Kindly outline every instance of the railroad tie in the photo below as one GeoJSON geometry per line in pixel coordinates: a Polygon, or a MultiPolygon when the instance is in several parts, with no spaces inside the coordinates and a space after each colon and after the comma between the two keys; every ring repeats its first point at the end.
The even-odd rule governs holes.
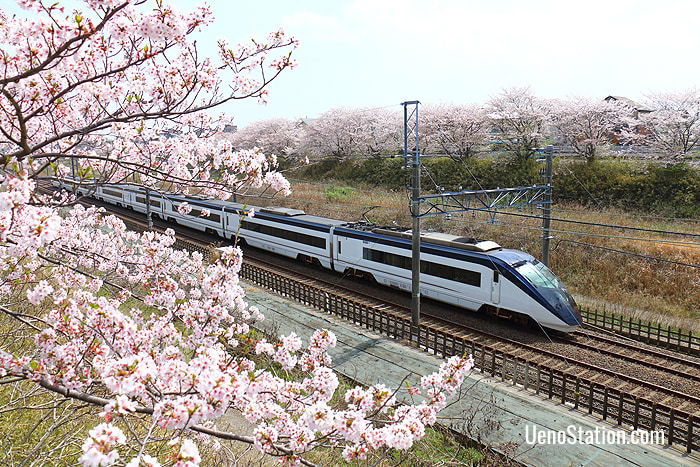
{"type": "MultiPolygon", "coordinates": [[[[568,370],[573,367],[568,363],[564,361],[558,360],[559,361],[555,361],[554,365],[551,367],[557,370],[566,371],[568,372],[568,370]]],[[[577,366],[573,366],[574,369],[577,366]]]]}
{"type": "Polygon", "coordinates": [[[677,409],[683,411],[685,411],[685,408],[691,406],[687,401],[683,401],[679,406],[675,407],[677,409]]]}

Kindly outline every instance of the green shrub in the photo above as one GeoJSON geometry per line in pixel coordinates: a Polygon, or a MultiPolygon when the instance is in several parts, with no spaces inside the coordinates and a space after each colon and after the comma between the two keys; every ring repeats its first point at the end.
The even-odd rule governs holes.
{"type": "Polygon", "coordinates": [[[596,161],[592,163],[563,164],[555,169],[554,186],[555,201],[561,200],[574,201],[582,204],[631,208],[644,211],[662,212],[679,217],[700,217],[700,171],[683,164],[664,166],[652,164],[637,166],[623,161],[596,161]]]}
{"type": "MultiPolygon", "coordinates": [[[[609,206],[662,213],[679,217],[700,217],[700,171],[685,164],[665,166],[651,163],[647,164],[625,161],[603,160],[575,162],[555,159],[553,182],[555,201],[570,201],[586,205],[609,206]]],[[[525,159],[508,155],[502,155],[483,159],[471,158],[459,162],[446,157],[424,159],[424,166],[435,182],[445,190],[472,189],[525,186],[544,183],[539,171],[544,166],[533,158],[525,159]]],[[[298,175],[301,179],[320,180],[334,179],[353,185],[379,186],[394,190],[403,190],[409,184],[411,171],[403,167],[403,158],[373,158],[362,160],[326,160],[314,163],[301,170],[298,175]]],[[[423,177],[424,192],[436,190],[429,177],[423,177]]]]}
{"type": "Polygon", "coordinates": [[[355,188],[342,186],[329,185],[324,189],[326,197],[330,202],[341,201],[345,201],[355,192],[355,188]]]}

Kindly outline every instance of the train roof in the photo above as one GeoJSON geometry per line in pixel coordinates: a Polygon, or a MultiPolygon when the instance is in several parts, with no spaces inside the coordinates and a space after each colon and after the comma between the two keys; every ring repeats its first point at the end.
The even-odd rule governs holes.
{"type": "Polygon", "coordinates": [[[237,209],[243,210],[253,208],[256,217],[264,218],[266,214],[292,219],[295,221],[305,222],[327,226],[341,226],[348,223],[345,221],[306,214],[303,210],[274,206],[263,206],[265,207],[245,205],[238,203],[227,202],[227,206],[231,206],[237,209]]]}
{"type": "MultiPolygon", "coordinates": [[[[407,239],[412,237],[412,230],[393,226],[380,226],[366,221],[352,222],[306,214],[303,210],[277,206],[253,206],[235,202],[201,198],[189,195],[170,194],[169,198],[175,201],[186,201],[190,204],[217,209],[225,208],[240,210],[254,209],[256,217],[264,218],[269,214],[282,221],[286,218],[298,225],[306,223],[329,227],[333,226],[407,239]]],[[[421,241],[426,243],[450,247],[458,249],[490,254],[512,264],[533,258],[526,253],[515,250],[504,249],[496,242],[438,232],[421,232],[421,241]]],[[[143,191],[142,187],[129,187],[138,191],[143,191]]]]}
{"type": "Polygon", "coordinates": [[[523,251],[511,249],[503,249],[491,252],[492,255],[502,260],[512,266],[520,263],[527,262],[531,262],[535,260],[533,256],[523,251]]]}
{"type": "MultiPolygon", "coordinates": [[[[487,240],[481,240],[474,238],[461,236],[438,232],[421,232],[420,237],[422,242],[435,244],[473,251],[487,252],[503,248],[495,242],[487,240]]],[[[395,236],[403,238],[412,238],[412,230],[400,230],[384,228],[374,228],[371,232],[381,234],[395,236]]]]}

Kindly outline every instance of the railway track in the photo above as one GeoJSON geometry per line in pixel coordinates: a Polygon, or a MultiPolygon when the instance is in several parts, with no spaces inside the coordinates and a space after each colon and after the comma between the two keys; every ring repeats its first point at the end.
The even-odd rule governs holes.
{"type": "MultiPolygon", "coordinates": [[[[613,339],[590,332],[574,334],[573,338],[550,344],[569,348],[568,355],[541,348],[541,342],[534,345],[490,333],[492,323],[488,322],[489,330],[476,329],[450,319],[427,315],[421,324],[418,343],[421,348],[438,356],[462,355],[468,353],[474,355],[478,370],[541,396],[555,399],[572,409],[597,415],[619,425],[650,430],[661,429],[666,433],[668,444],[682,449],[689,454],[700,451],[700,388],[698,384],[698,361],[664,352],[638,347],[639,343],[619,342],[623,339],[617,336],[613,339]],[[619,371],[606,364],[606,359],[616,362],[624,361],[637,368],[644,368],[650,376],[645,379],[619,371]],[[662,385],[666,375],[684,381],[693,394],[662,385]]],[[[300,272],[256,257],[247,248],[242,278],[306,304],[372,330],[415,346],[417,342],[411,326],[407,307],[392,300],[385,300],[358,292],[357,285],[346,287],[337,283],[339,276],[324,282],[317,269],[302,279],[300,272]]],[[[177,246],[193,251],[211,252],[212,238],[207,234],[184,227],[178,229],[177,246]]],[[[92,203],[107,208],[136,230],[144,230],[146,226],[142,214],[98,202],[92,203]]],[[[174,225],[154,219],[155,229],[162,231],[174,225]]],[[[514,333],[512,326],[506,335],[514,333]]]]}
{"type": "Polygon", "coordinates": [[[641,348],[637,342],[632,343],[622,340],[603,336],[599,334],[583,331],[573,333],[570,343],[585,349],[639,363],[663,372],[687,378],[700,384],[700,362],[694,359],[688,358],[649,348],[641,348]]]}
{"type": "MultiPolygon", "coordinates": [[[[668,387],[614,371],[592,363],[562,355],[474,328],[465,326],[463,324],[430,315],[423,319],[425,326],[438,328],[442,332],[448,332],[468,339],[477,344],[495,347],[515,357],[524,359],[538,365],[543,365],[591,379],[600,383],[631,394],[639,394],[646,389],[645,396],[662,403],[672,403],[680,409],[700,412],[700,397],[684,393],[668,387]]],[[[248,255],[246,261],[252,262],[257,266],[281,272],[307,282],[312,281],[324,288],[327,293],[332,293],[344,297],[353,297],[362,301],[369,305],[406,316],[410,316],[410,308],[396,303],[376,298],[372,296],[319,277],[301,274],[297,271],[248,255]]],[[[660,371],[667,371],[665,367],[659,364],[653,367],[660,371]]],[[[700,376],[693,374],[692,381],[700,381],[700,376]]],[[[632,357],[626,355],[622,357],[633,362],[632,357]]],[[[683,376],[682,370],[678,370],[678,375],[683,376]]],[[[588,348],[593,347],[589,344],[584,344],[588,348]]],[[[613,350],[606,353],[614,355],[613,350]]],[[[576,341],[574,345],[580,345],[576,341]]],[[[647,361],[643,365],[649,365],[647,361]]]]}
{"type": "MultiPolygon", "coordinates": [[[[672,405],[678,409],[700,414],[700,397],[651,381],[659,378],[659,372],[689,381],[690,386],[700,382],[700,363],[686,358],[648,349],[640,350],[637,345],[629,344],[588,332],[578,332],[570,339],[557,341],[600,355],[613,358],[646,368],[647,378],[642,378],[622,373],[591,362],[558,353],[491,333],[450,320],[430,315],[423,318],[423,325],[456,335],[479,346],[497,349],[515,358],[523,359],[535,365],[544,366],[582,377],[625,393],[640,395],[655,402],[672,405]]],[[[255,266],[322,289],[326,293],[348,300],[358,300],[364,304],[401,317],[410,316],[410,308],[401,304],[379,298],[339,284],[318,274],[310,275],[266,260],[247,250],[245,262],[255,266]]],[[[181,246],[191,250],[206,251],[211,239],[206,233],[186,234],[180,229],[177,236],[181,246]]],[[[143,230],[148,227],[141,219],[134,219],[133,211],[104,205],[114,211],[135,229],[143,230]]],[[[154,219],[158,230],[165,230],[159,221],[154,219]]]]}

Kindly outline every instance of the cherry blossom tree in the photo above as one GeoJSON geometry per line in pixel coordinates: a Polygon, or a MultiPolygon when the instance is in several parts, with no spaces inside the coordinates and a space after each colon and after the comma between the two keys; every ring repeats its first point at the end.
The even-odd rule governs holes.
{"type": "Polygon", "coordinates": [[[327,111],[308,124],[302,148],[309,155],[316,158],[331,157],[339,159],[344,159],[357,156],[364,157],[395,151],[401,146],[401,129],[402,121],[397,112],[393,112],[386,109],[359,109],[338,108],[327,111]]]}
{"type": "Polygon", "coordinates": [[[268,154],[273,154],[281,156],[287,156],[295,154],[302,138],[304,134],[301,122],[279,118],[281,119],[271,119],[255,122],[237,131],[233,134],[231,139],[234,146],[239,149],[253,149],[257,147],[262,149],[268,154]]]}
{"type": "Polygon", "coordinates": [[[533,95],[528,87],[504,89],[500,94],[490,99],[486,107],[491,127],[490,139],[495,139],[504,149],[514,151],[519,157],[527,158],[534,154],[535,150],[541,143],[545,135],[550,107],[546,101],[533,95]]]}
{"type": "Polygon", "coordinates": [[[341,449],[346,460],[365,458],[372,449],[407,449],[432,424],[473,364],[470,359],[453,357],[421,382],[422,401],[412,405],[398,406],[394,391],[379,384],[347,391],[343,408],[330,404],[339,384],[326,351],[336,343],[331,332],[317,330],[305,347],[295,334],[268,341],[257,339],[250,326],[264,317],[246,301],[239,279],[241,249],[225,246],[214,260],[176,249],[173,231],[137,233],[127,230],[123,222],[99,209],[82,207],[71,193],[46,193],[37,186],[60,179],[90,189],[100,184],[122,182],[226,199],[243,186],[270,186],[276,191],[289,192],[289,183],[275,170],[274,161],[257,150],[232,151],[231,141],[215,137],[226,119],[211,116],[210,109],[237,98],[266,98],[268,84],[290,65],[295,40],[279,30],[260,40],[233,46],[220,41],[218,58],[201,57],[190,34],[214,20],[206,7],[180,13],[162,0],[88,0],[71,12],[52,1],[20,0],[28,14],[12,16],[0,9],[0,147],[0,388],[6,396],[2,411],[44,410],[56,423],[28,449],[36,463],[52,463],[53,454],[88,465],[199,465],[201,437],[247,443],[290,464],[306,463],[303,454],[321,445],[341,449]],[[253,436],[219,429],[215,422],[232,409],[256,425],[253,436]],[[75,439],[73,418],[90,427],[86,438],[78,444],[75,439]]]}
{"type": "Polygon", "coordinates": [[[565,100],[558,100],[553,102],[551,108],[551,123],[555,128],[559,137],[572,148],[575,153],[584,157],[590,162],[594,160],[599,148],[610,143],[612,135],[621,128],[630,112],[628,107],[618,102],[607,102],[601,99],[582,97],[576,97],[565,100]]]}
{"type": "Polygon", "coordinates": [[[423,107],[420,114],[422,122],[420,129],[429,152],[434,153],[441,153],[457,159],[472,157],[486,141],[487,125],[485,113],[481,107],[474,105],[432,105],[428,104],[423,107]]]}
{"type": "Polygon", "coordinates": [[[657,93],[649,96],[645,105],[654,111],[647,113],[640,113],[636,119],[629,118],[623,136],[627,142],[649,146],[672,157],[681,157],[698,148],[700,141],[700,92],[696,89],[675,93],[657,93]]]}

